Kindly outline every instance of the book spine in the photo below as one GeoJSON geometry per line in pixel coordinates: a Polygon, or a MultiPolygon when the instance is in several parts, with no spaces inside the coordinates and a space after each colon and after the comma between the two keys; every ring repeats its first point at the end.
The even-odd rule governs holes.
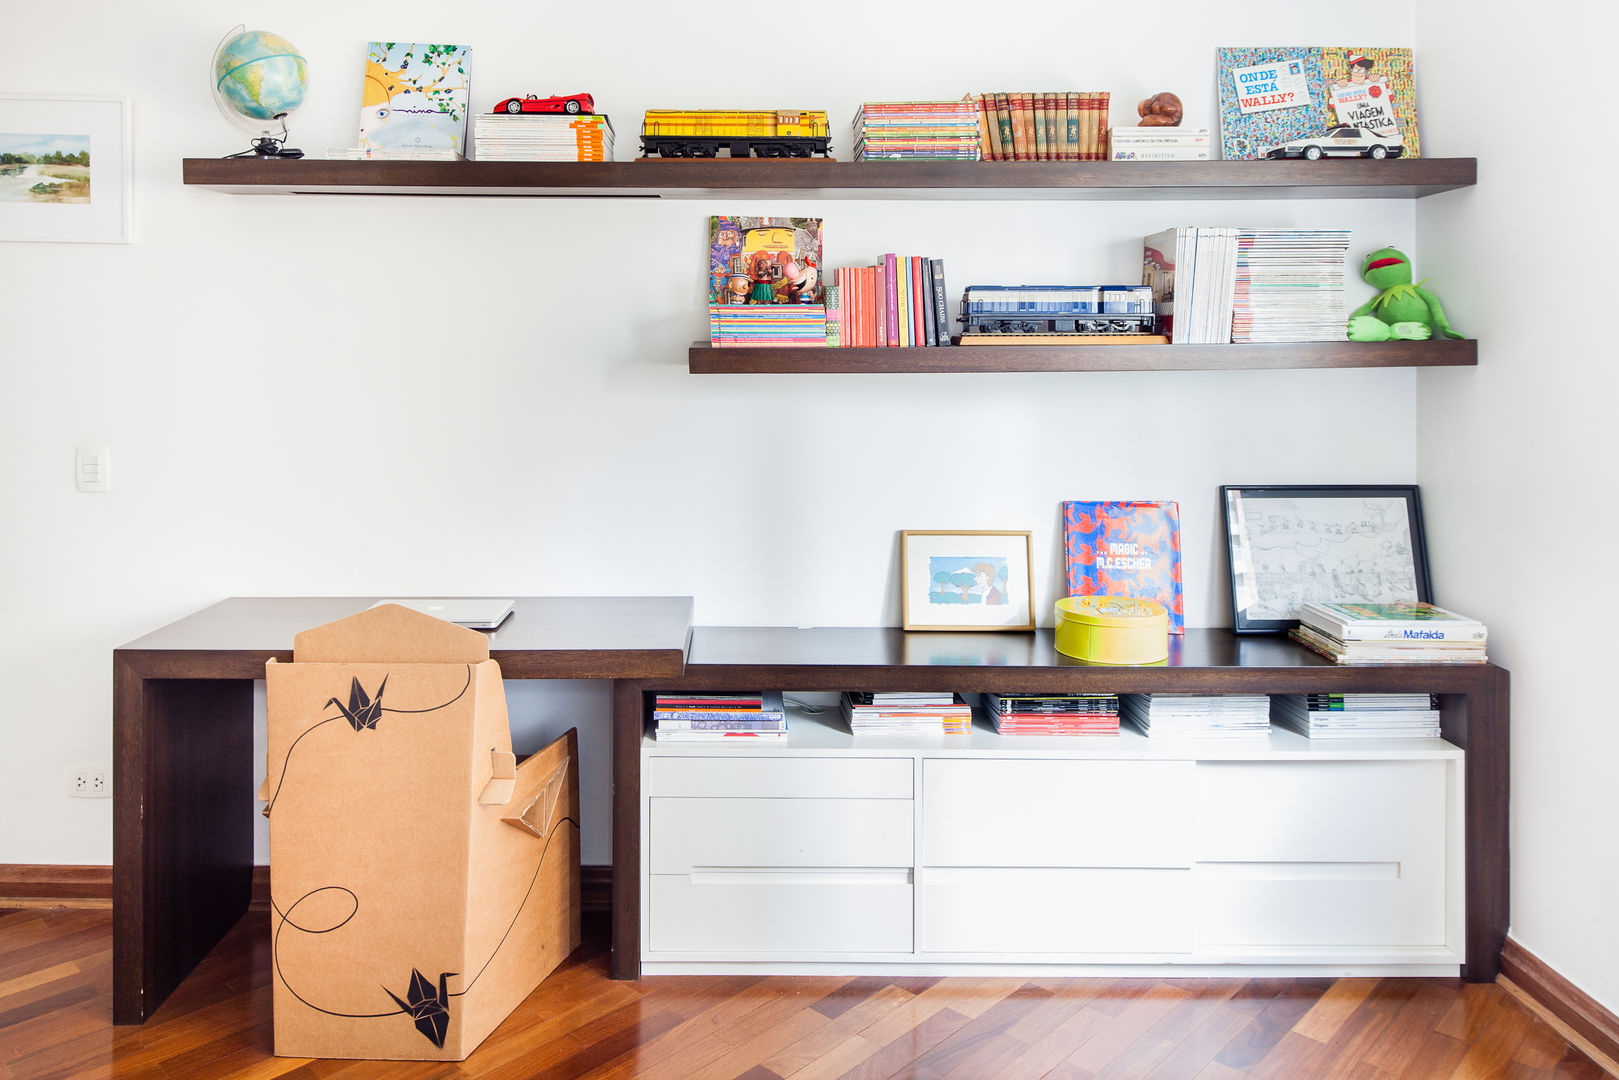
{"type": "Polygon", "coordinates": [[[1054,92],[1045,92],[1044,96],[1046,103],[1045,126],[1047,142],[1047,160],[1060,160],[1060,106],[1058,100],[1059,95],[1054,92]]]}
{"type": "Polygon", "coordinates": [[[1450,643],[1482,644],[1487,642],[1487,628],[1475,626],[1455,627],[1437,627],[1427,623],[1415,623],[1372,625],[1353,625],[1306,614],[1301,620],[1306,627],[1335,637],[1346,644],[1390,642],[1416,644],[1441,642],[1450,643]]]}
{"type": "Polygon", "coordinates": [[[786,719],[746,720],[722,719],[704,719],[698,718],[674,720],[655,717],[659,731],[724,731],[728,730],[749,731],[765,731],[786,730],[786,719]]]}
{"type": "Polygon", "coordinates": [[[924,287],[921,258],[913,255],[909,260],[910,309],[911,323],[911,339],[913,346],[920,347],[925,346],[925,335],[924,322],[925,308],[923,300],[924,294],[924,287]]]}
{"type": "Polygon", "coordinates": [[[824,337],[827,347],[841,347],[841,286],[833,285],[824,289],[825,310],[824,323],[824,337]]]}
{"type": "Polygon", "coordinates": [[[943,262],[939,258],[932,261],[932,274],[936,315],[936,327],[937,345],[948,346],[951,342],[945,286],[943,262]]]}
{"type": "Polygon", "coordinates": [[[1065,96],[1067,101],[1067,127],[1065,137],[1065,148],[1066,160],[1075,161],[1080,160],[1079,153],[1080,127],[1081,121],[1079,95],[1075,92],[1067,92],[1065,96]]]}
{"type": "Polygon", "coordinates": [[[1106,92],[1097,92],[1096,96],[1096,115],[1094,160],[1102,161],[1107,159],[1107,135],[1110,125],[1109,121],[1110,113],[1110,94],[1106,92]]]}
{"type": "Polygon", "coordinates": [[[937,326],[932,266],[932,260],[922,258],[921,263],[922,267],[924,332],[925,346],[935,346],[939,344],[936,331],[937,326]]]}
{"type": "Polygon", "coordinates": [[[992,94],[982,94],[978,96],[979,114],[980,154],[982,160],[996,160],[998,156],[998,138],[996,137],[992,98],[992,94]]]}
{"type": "Polygon", "coordinates": [[[912,336],[911,307],[911,265],[908,257],[900,256],[898,260],[898,317],[901,347],[910,347],[914,344],[912,336]]]}
{"type": "Polygon", "coordinates": [[[899,347],[897,260],[895,254],[884,254],[884,312],[883,317],[885,338],[884,344],[889,347],[899,347]]]}
{"type": "Polygon", "coordinates": [[[1048,160],[1049,144],[1046,123],[1047,116],[1046,95],[1035,91],[1032,95],[1033,104],[1034,148],[1034,159],[1041,161],[1048,160]]]}
{"type": "Polygon", "coordinates": [[[874,295],[875,301],[875,339],[874,343],[876,347],[889,347],[888,320],[889,273],[886,265],[878,265],[875,269],[874,295]]]}

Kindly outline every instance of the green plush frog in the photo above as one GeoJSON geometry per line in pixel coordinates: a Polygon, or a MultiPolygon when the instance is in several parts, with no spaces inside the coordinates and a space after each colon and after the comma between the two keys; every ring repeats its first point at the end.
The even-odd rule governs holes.
{"type": "Polygon", "coordinates": [[[1412,284],[1412,272],[1408,258],[1398,249],[1387,247],[1370,253],[1364,259],[1360,274],[1364,280],[1381,290],[1378,295],[1356,310],[1347,322],[1347,337],[1352,341],[1426,340],[1436,332],[1446,337],[1460,339],[1463,335],[1452,331],[1438,299],[1423,287],[1423,282],[1412,284]]]}

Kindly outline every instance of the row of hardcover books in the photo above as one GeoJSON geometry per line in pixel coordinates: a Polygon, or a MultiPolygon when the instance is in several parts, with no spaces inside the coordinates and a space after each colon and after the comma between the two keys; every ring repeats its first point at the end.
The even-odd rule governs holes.
{"type": "MultiPolygon", "coordinates": [[[[1200,695],[1174,694],[1009,694],[985,693],[984,704],[998,734],[1050,736],[1119,735],[1122,716],[1150,739],[1268,738],[1273,724],[1312,739],[1337,740],[1360,739],[1437,738],[1441,734],[1438,698],[1428,693],[1396,693],[1200,695]]],[[[784,741],[789,733],[782,694],[773,692],[736,694],[657,694],[653,715],[655,739],[662,742],[784,741]]],[[[849,692],[841,696],[841,714],[852,735],[971,735],[973,728],[971,706],[958,694],[947,692],[849,692]]]]}
{"type": "Polygon", "coordinates": [[[886,254],[878,264],[868,267],[839,268],[835,271],[836,309],[827,308],[827,342],[849,347],[910,347],[947,346],[951,345],[943,259],[886,254]]]}
{"type": "Polygon", "coordinates": [[[980,115],[980,149],[983,160],[1028,161],[1101,161],[1107,158],[1108,111],[1110,95],[1106,92],[1061,91],[1057,92],[1014,91],[1010,92],[986,92],[978,96],[980,115]]]}

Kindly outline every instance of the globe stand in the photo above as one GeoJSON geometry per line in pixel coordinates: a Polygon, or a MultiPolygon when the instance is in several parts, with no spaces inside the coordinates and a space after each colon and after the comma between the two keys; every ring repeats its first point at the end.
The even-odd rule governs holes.
{"type": "Polygon", "coordinates": [[[254,139],[249,149],[224,157],[231,158],[255,157],[262,158],[277,157],[291,159],[299,159],[305,156],[301,149],[287,147],[283,145],[288,135],[285,123],[285,113],[277,115],[276,119],[282,120],[281,138],[266,135],[254,139]]]}

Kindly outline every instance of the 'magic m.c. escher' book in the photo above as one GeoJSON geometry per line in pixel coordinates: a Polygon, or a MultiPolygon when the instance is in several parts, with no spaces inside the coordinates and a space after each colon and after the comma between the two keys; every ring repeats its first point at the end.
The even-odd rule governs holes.
{"type": "Polygon", "coordinates": [[[1065,501],[1063,511],[1068,594],[1122,596],[1157,600],[1169,611],[1170,633],[1181,634],[1185,628],[1178,505],[1175,501],[1065,501]]]}

